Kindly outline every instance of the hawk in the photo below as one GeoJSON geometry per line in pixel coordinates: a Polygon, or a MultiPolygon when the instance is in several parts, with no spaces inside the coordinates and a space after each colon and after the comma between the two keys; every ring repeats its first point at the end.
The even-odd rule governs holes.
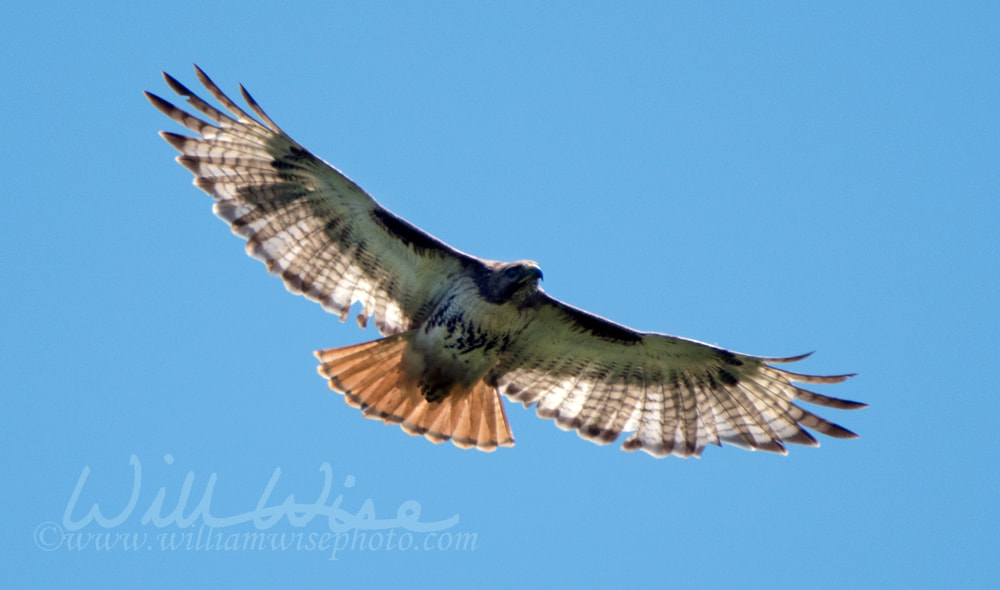
{"type": "Polygon", "coordinates": [[[538,286],[543,273],[534,261],[497,262],[460,252],[382,207],[357,184],[290,138],[264,112],[241,84],[240,93],[256,118],[244,111],[195,66],[201,84],[228,112],[213,107],[165,72],[165,81],[202,119],[147,91],[146,96],[157,109],[197,135],[193,137],[164,131],[159,134],[181,154],[176,160],[195,175],[194,184],[214,198],[214,212],[246,241],[245,251],[281,278],[289,291],[310,298],[344,321],[355,303],[360,303],[359,326],[371,319],[383,337],[370,342],[318,351],[319,372],[333,389],[367,417],[401,425],[406,433],[486,451],[514,444],[501,396],[536,407],[536,414],[601,445],[629,432],[621,448],[655,455],[700,456],[707,444],[727,445],[786,454],[786,443],[819,446],[807,429],[838,438],[857,438],[856,434],[800,407],[795,401],[842,409],[862,408],[866,404],[820,395],[794,384],[837,384],[852,375],[818,376],[795,373],[773,365],[801,360],[807,355],[784,358],[757,357],[666,334],[637,331],[556,300],[538,286]]]}

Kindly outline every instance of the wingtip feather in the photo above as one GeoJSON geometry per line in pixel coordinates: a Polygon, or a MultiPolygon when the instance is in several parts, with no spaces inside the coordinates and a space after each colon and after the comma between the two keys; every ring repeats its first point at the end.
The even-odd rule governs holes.
{"type": "Polygon", "coordinates": [[[240,83],[239,88],[242,96],[252,110],[271,130],[277,133],[282,133],[282,130],[278,126],[263,110],[242,83],[240,83]]]}
{"type": "Polygon", "coordinates": [[[779,364],[792,363],[801,361],[813,355],[816,351],[810,351],[803,354],[787,357],[757,357],[761,360],[768,363],[779,364]]]}
{"type": "Polygon", "coordinates": [[[167,85],[178,95],[188,97],[193,96],[194,93],[183,84],[171,75],[163,70],[162,74],[167,85]]]}
{"type": "Polygon", "coordinates": [[[153,106],[162,113],[170,116],[172,111],[176,110],[176,108],[173,104],[152,92],[147,91],[143,91],[145,96],[153,106]]]}

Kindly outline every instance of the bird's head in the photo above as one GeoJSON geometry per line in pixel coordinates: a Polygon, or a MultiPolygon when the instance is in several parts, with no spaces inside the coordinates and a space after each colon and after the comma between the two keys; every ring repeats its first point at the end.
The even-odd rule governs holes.
{"type": "Polygon", "coordinates": [[[500,264],[495,267],[491,279],[491,289],[492,299],[505,302],[524,297],[537,290],[538,281],[542,279],[542,271],[536,262],[525,260],[500,264]]]}

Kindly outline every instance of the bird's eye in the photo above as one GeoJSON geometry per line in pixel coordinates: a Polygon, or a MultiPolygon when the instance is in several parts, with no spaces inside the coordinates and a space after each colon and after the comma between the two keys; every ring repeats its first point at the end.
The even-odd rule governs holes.
{"type": "Polygon", "coordinates": [[[517,276],[519,274],[518,271],[517,267],[509,267],[505,272],[505,276],[509,278],[513,278],[517,276]]]}

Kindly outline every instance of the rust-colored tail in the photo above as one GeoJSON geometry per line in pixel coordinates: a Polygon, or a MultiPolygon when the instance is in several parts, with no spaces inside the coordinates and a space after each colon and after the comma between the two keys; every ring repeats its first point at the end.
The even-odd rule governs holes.
{"type": "Polygon", "coordinates": [[[408,434],[424,436],[436,444],[448,440],[463,448],[474,447],[483,451],[493,451],[499,446],[513,446],[514,442],[500,396],[496,390],[481,381],[467,391],[454,391],[439,402],[427,402],[403,374],[402,359],[412,333],[406,332],[378,340],[355,345],[318,351],[314,354],[320,361],[319,374],[328,379],[330,388],[344,395],[347,404],[360,409],[366,417],[380,419],[386,423],[398,423],[408,434]]]}

